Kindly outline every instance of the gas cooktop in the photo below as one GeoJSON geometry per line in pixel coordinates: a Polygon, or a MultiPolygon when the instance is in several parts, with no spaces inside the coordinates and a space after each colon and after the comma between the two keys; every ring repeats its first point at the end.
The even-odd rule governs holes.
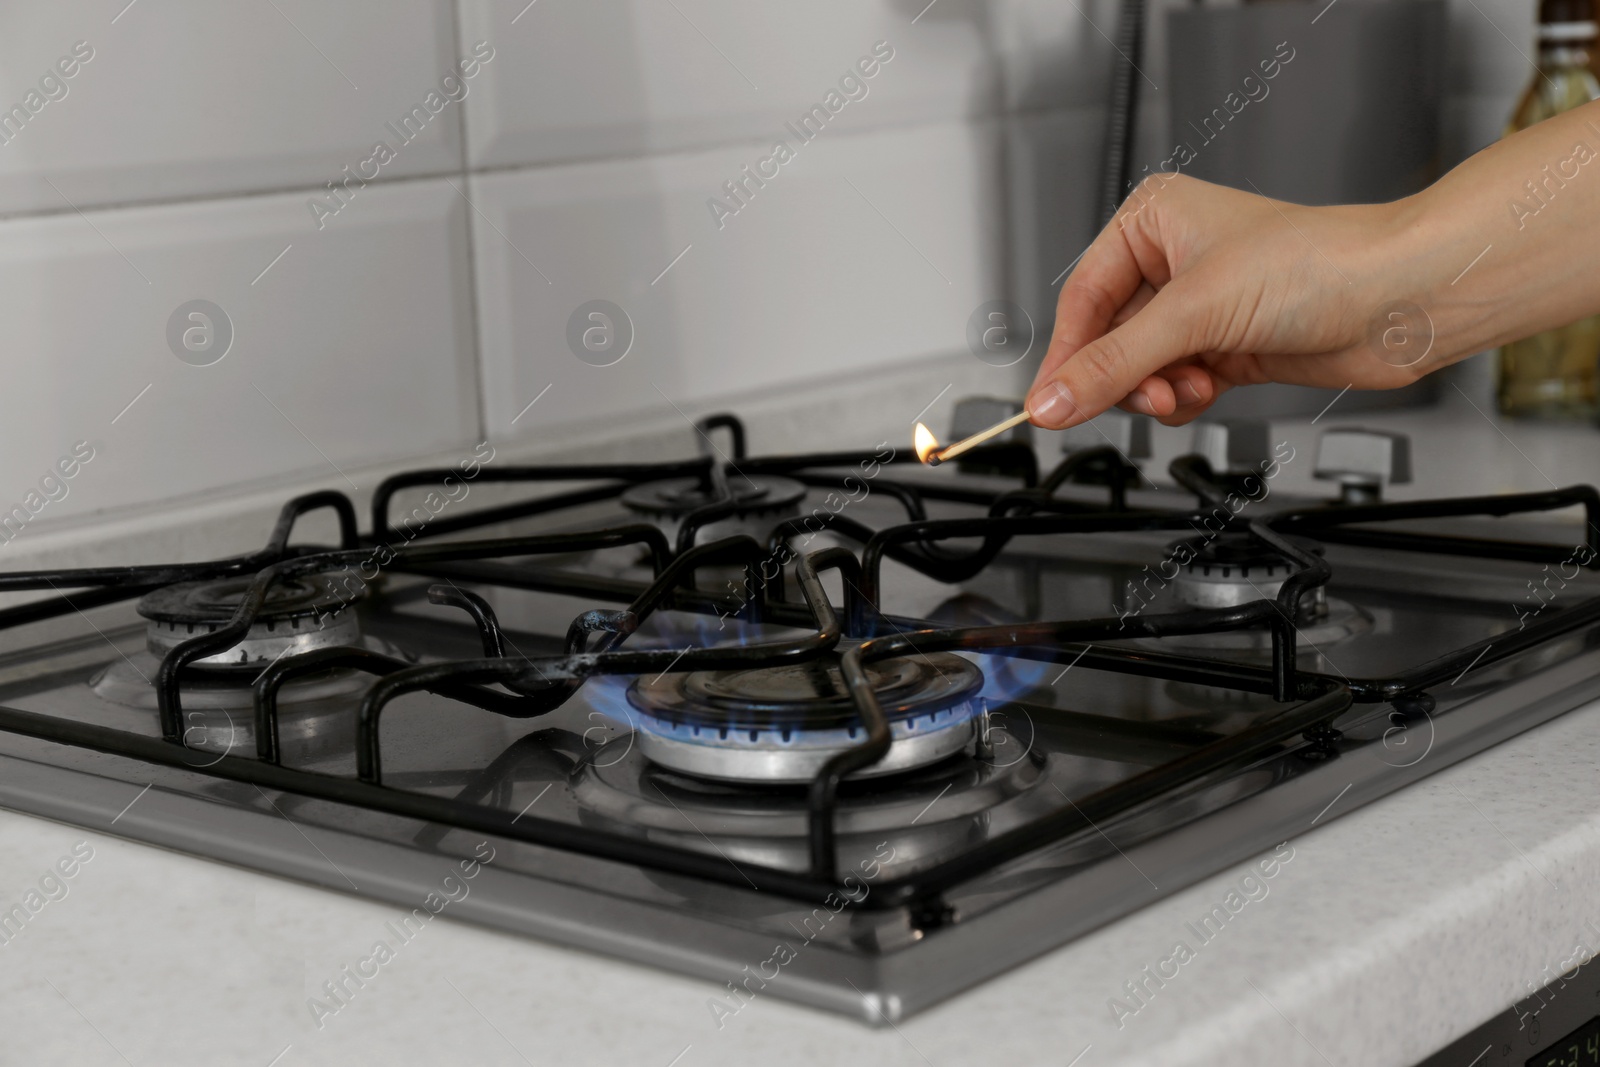
{"type": "MultiPolygon", "coordinates": [[[[916,1011],[1216,871],[1600,695],[1600,598],[1595,577],[1600,496],[1592,489],[1385,504],[1383,489],[1410,477],[1405,438],[1353,429],[1327,431],[1316,458],[1272,442],[1264,423],[1203,423],[1164,491],[1144,481],[1142,423],[1114,412],[1065,436],[1065,455],[1045,472],[1025,429],[932,471],[896,443],[814,455],[752,457],[736,417],[703,419],[701,457],[657,463],[509,467],[485,447],[457,467],[405,472],[375,491],[368,534],[344,494],[323,491],[289,500],[260,552],[209,562],[0,574],[0,591],[49,595],[0,610],[0,805],[400,904],[712,978],[714,1015],[770,993],[883,1023],[916,1011]],[[1338,488],[1329,500],[1283,500],[1272,479],[1297,462],[1338,488]],[[338,522],[337,546],[297,542],[298,521],[325,511],[338,522]],[[440,896],[441,880],[469,871],[471,894],[440,896]]],[[[958,407],[958,424],[992,416],[996,401],[958,407]]]]}

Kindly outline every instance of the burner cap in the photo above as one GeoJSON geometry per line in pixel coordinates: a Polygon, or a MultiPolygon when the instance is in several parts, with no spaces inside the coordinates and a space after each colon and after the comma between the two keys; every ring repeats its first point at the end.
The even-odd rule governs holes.
{"type": "MultiPolygon", "coordinates": [[[[352,574],[341,574],[337,582],[333,576],[316,575],[276,582],[246,636],[238,645],[222,653],[196,660],[195,667],[252,666],[270,662],[285,654],[360,642],[360,624],[349,606],[365,595],[365,585],[352,574]]],[[[147,594],[137,604],[138,613],[151,620],[147,630],[147,647],[158,658],[195,635],[215,631],[230,621],[254,579],[250,576],[171,585],[147,594]]]]}
{"type": "MultiPolygon", "coordinates": [[[[649,516],[679,519],[696,509],[716,501],[719,497],[698,478],[688,477],[637,484],[623,492],[620,499],[626,507],[649,516]]],[[[757,474],[748,479],[736,477],[729,482],[728,491],[740,505],[740,514],[776,513],[795,506],[806,495],[803,484],[788,478],[757,474]]]]}
{"type": "MultiPolygon", "coordinates": [[[[1169,555],[1187,550],[1188,562],[1184,563],[1175,583],[1179,598],[1191,606],[1210,608],[1230,607],[1256,600],[1276,598],[1285,579],[1299,569],[1296,563],[1248,533],[1226,533],[1212,537],[1199,537],[1176,542],[1168,548],[1169,555]]],[[[1319,555],[1324,551],[1321,545],[1301,538],[1290,538],[1302,550],[1319,555]]]]}
{"type": "MultiPolygon", "coordinates": [[[[805,663],[664,675],[635,681],[628,691],[629,702],[642,713],[638,734],[642,752],[653,762],[686,774],[728,781],[779,783],[808,783],[830,757],[859,743],[863,734],[836,656],[805,663]]],[[[895,773],[934,763],[962,749],[971,738],[976,696],[984,681],[981,671],[970,662],[948,652],[876,662],[865,669],[891,726],[894,741],[883,761],[858,775],[864,777],[895,773]]]]}
{"type": "MultiPolygon", "coordinates": [[[[763,542],[776,521],[798,515],[800,503],[807,494],[806,486],[789,478],[757,474],[748,478],[736,476],[728,482],[727,490],[739,507],[733,515],[707,524],[696,531],[696,540],[704,543],[743,533],[763,542]]],[[[719,499],[699,478],[688,477],[644,483],[630,487],[620,496],[623,505],[661,528],[670,540],[676,541],[681,522],[690,513],[719,499]]]]}

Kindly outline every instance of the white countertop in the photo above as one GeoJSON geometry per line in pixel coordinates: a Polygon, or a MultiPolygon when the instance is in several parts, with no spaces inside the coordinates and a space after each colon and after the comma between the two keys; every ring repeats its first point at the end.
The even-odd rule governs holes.
{"type": "Polygon", "coordinates": [[[327,978],[369,953],[399,909],[24,816],[0,812],[0,909],[8,909],[81,841],[94,855],[0,952],[1,1062],[8,1064],[325,1065],[367,1064],[639,1064],[647,1067],[865,1062],[916,1067],[993,1063],[1324,1066],[1407,1067],[1512,1003],[1578,943],[1600,944],[1600,817],[1592,790],[1600,760],[1600,707],[1597,702],[1342,818],[1337,805],[1291,844],[1295,854],[1231,922],[1118,1030],[1108,1003],[1126,981],[1188,939],[1184,926],[1217,905],[1247,867],[1220,874],[893,1028],[878,1029],[762,996],[719,1029],[707,1005],[717,986],[443,919],[430,924],[319,1030],[306,1003],[327,978]]]}

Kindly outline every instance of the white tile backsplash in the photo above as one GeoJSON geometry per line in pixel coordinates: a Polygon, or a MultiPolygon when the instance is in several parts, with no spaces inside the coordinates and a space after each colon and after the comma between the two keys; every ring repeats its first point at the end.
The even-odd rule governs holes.
{"type": "Polygon", "coordinates": [[[954,123],[848,136],[827,131],[805,147],[719,229],[706,202],[763,153],[755,148],[492,174],[473,179],[475,241],[488,427],[496,436],[535,432],[565,423],[615,418],[633,411],[835,376],[965,347],[965,320],[981,302],[1000,296],[998,136],[986,127],[954,123]],[[635,334],[631,352],[612,366],[592,366],[576,358],[567,341],[568,319],[581,304],[606,299],[626,310],[635,334]],[[518,413],[548,385],[549,393],[525,416],[518,413]]]}
{"type": "MultiPolygon", "coordinates": [[[[984,300],[1016,299],[1048,330],[1059,273],[1092,235],[1118,0],[818,0],[802,5],[726,0],[238,0],[82,0],[74,4],[8,4],[0,14],[0,331],[7,389],[0,391],[0,506],[19,500],[81,439],[97,453],[29,534],[106,509],[167,508],[293,477],[346,486],[341,474],[457,448],[488,431],[528,448],[594,438],[610,420],[674,419],[723,402],[774,410],[802,384],[889,372],[918,409],[943,385],[1015,395],[1027,368],[976,367],[970,379],[939,369],[924,398],[906,368],[966,361],[966,320],[984,300]],[[230,353],[213,367],[187,366],[168,349],[166,322],[179,305],[200,298],[224,308],[236,333],[230,353]],[[622,363],[591,367],[568,350],[567,322],[578,305],[599,298],[625,307],[637,337],[622,363]],[[494,57],[406,143],[393,130],[481,40],[494,57]],[[827,96],[873,48],[893,50],[857,99],[827,96]],[[376,180],[331,191],[382,142],[395,151],[376,180]],[[833,109],[821,134],[804,145],[789,126],[818,105],[833,109]],[[760,166],[780,138],[796,151],[758,186],[741,168],[760,166]],[[741,207],[723,185],[737,179],[753,192],[741,207]],[[717,222],[709,199],[740,209],[717,222]]],[[[1534,0],[1452,0],[1443,154],[1448,165],[1495,138],[1531,73],[1534,0]]],[[[1162,158],[1167,102],[1163,7],[1148,19],[1136,165],[1162,158]]]]}
{"type": "MultiPolygon", "coordinates": [[[[0,18],[0,108],[24,105],[45,74],[81,40],[92,57],[69,79],[26,120],[13,119],[0,150],[0,213],[38,211],[318,184],[339,178],[341,169],[367,158],[375,141],[423,100],[458,60],[450,0],[282,0],[218,3],[213,0],[146,0],[128,7],[127,0],[91,0],[72,4],[6,4],[0,18]]],[[[460,169],[459,105],[451,104],[429,121],[383,173],[395,177],[460,169]]]]}
{"type": "Polygon", "coordinates": [[[338,225],[318,234],[307,222],[304,193],[17,219],[0,223],[0,322],[4,322],[8,389],[0,390],[0,455],[5,456],[0,501],[9,509],[79,440],[89,441],[96,455],[75,479],[66,498],[45,506],[40,521],[239,487],[296,471],[316,476],[387,456],[436,450],[476,439],[478,424],[467,267],[466,203],[443,179],[366,189],[338,225]],[[180,360],[169,345],[169,322],[178,307],[198,298],[212,302],[227,316],[183,321],[199,362],[216,355],[229,331],[232,343],[217,362],[202,367],[180,360]]]}
{"type": "Polygon", "coordinates": [[[851,122],[885,126],[992,111],[999,82],[982,5],[965,0],[942,0],[913,23],[921,6],[908,0],[812,0],[803,4],[755,4],[739,0],[588,0],[582,3],[515,0],[460,0],[463,39],[490,39],[504,56],[484,72],[485,86],[468,100],[470,160],[474,166],[494,167],[656,153],[771,137],[840,87],[841,78],[883,41],[894,57],[864,84],[867,94],[844,108],[851,122]]]}

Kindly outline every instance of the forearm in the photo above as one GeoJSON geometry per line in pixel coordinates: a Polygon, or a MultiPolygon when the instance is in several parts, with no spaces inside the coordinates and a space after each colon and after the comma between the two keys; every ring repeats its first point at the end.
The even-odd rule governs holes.
{"type": "Polygon", "coordinates": [[[1600,101],[1540,123],[1476,154],[1427,190],[1395,205],[1397,229],[1383,253],[1393,264],[1378,271],[1394,299],[1411,299],[1426,310],[1435,330],[1435,350],[1421,370],[1600,312],[1600,101]]]}
{"type": "Polygon", "coordinates": [[[1592,103],[1532,127],[1476,155],[1422,193],[1391,204],[1303,207],[1181,176],[1150,178],[1082,256],[1061,290],[1053,335],[1027,406],[1035,424],[1053,429],[1073,424],[1116,404],[1178,424],[1198,416],[1227,388],[1269,381],[1336,388],[1393,388],[1478,351],[1600,313],[1600,103],[1592,103]]]}

